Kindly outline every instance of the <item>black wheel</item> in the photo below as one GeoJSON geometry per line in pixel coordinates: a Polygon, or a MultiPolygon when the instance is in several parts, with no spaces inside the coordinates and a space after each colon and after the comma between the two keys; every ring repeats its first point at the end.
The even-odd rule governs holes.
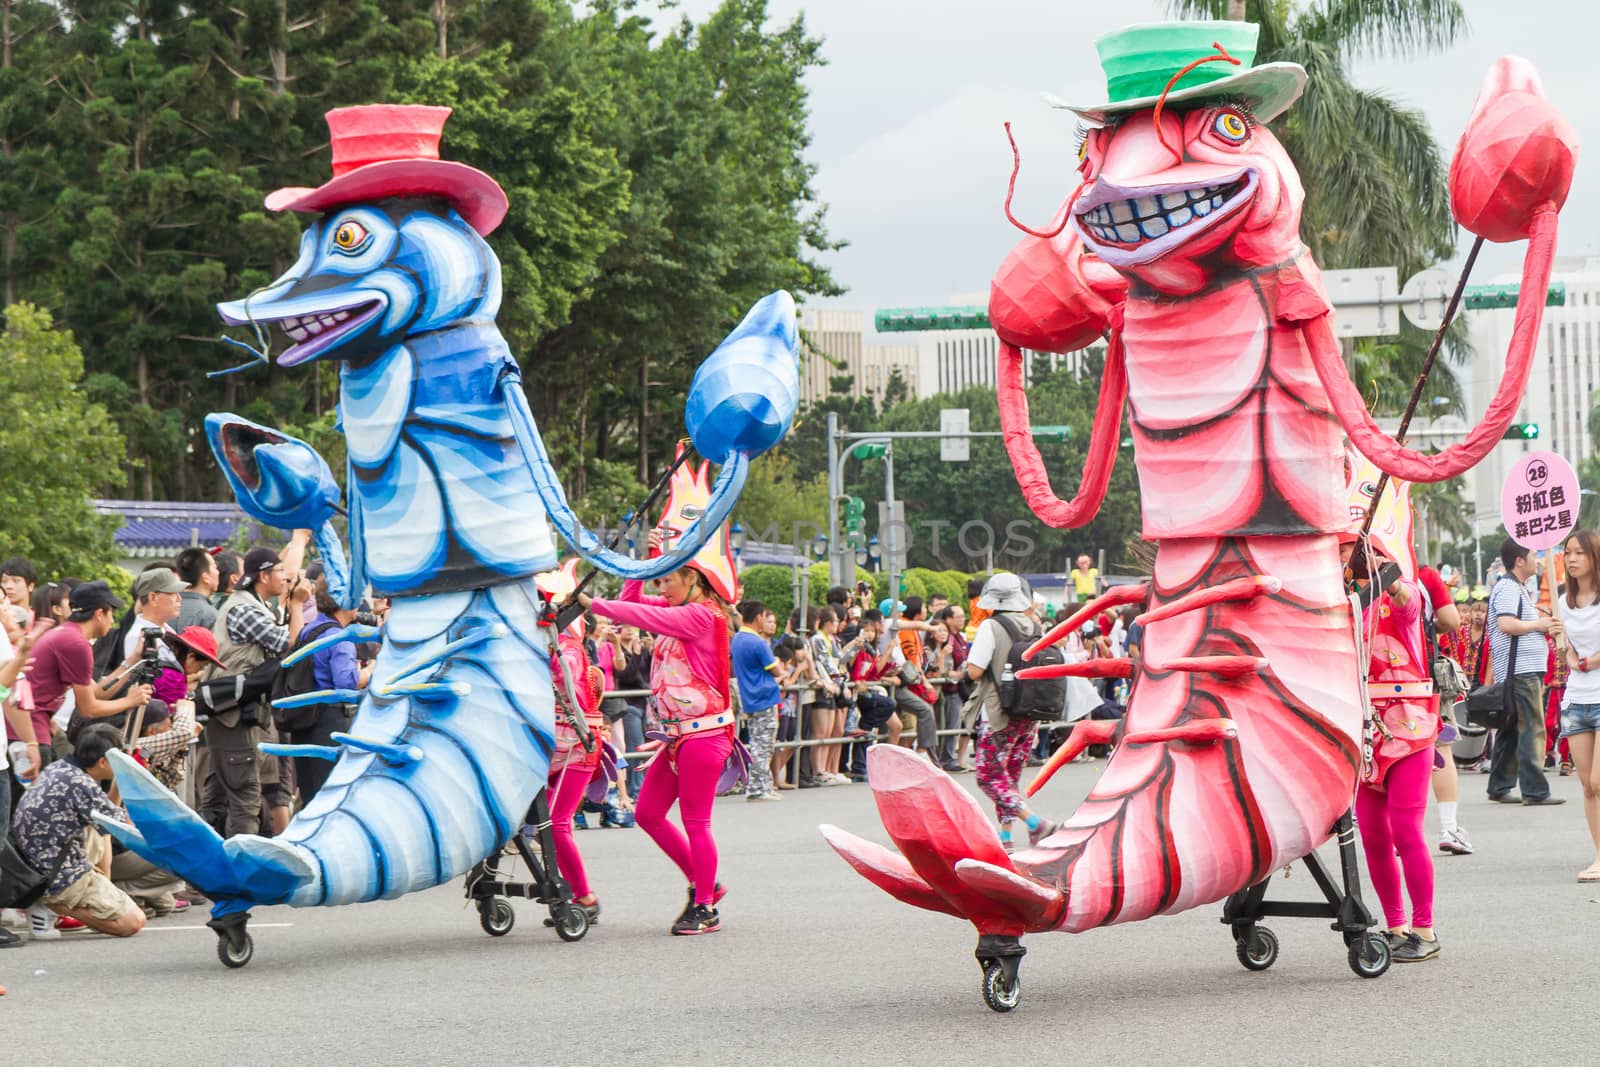
{"type": "Polygon", "coordinates": [[[555,927],[559,937],[566,942],[576,942],[585,937],[589,928],[589,920],[587,912],[576,904],[568,903],[561,908],[556,918],[555,927]]]}
{"type": "Polygon", "coordinates": [[[1348,954],[1349,966],[1356,975],[1363,978],[1376,978],[1382,975],[1389,969],[1391,962],[1391,954],[1387,939],[1381,934],[1370,933],[1351,944],[1348,954]]]}
{"type": "Polygon", "coordinates": [[[1236,954],[1239,961],[1246,969],[1253,971],[1265,971],[1275,963],[1279,954],[1279,943],[1274,931],[1262,926],[1253,926],[1248,933],[1236,939],[1236,954]]]}
{"type": "Polygon", "coordinates": [[[1000,1013],[1007,1013],[1015,1009],[1020,1002],[1021,986],[1020,975],[1014,978],[1008,985],[1005,980],[1003,967],[998,963],[990,963],[983,968],[982,991],[985,1003],[993,1010],[1000,1013]]]}
{"type": "Polygon", "coordinates": [[[496,897],[479,903],[480,923],[485,933],[495,937],[505,936],[513,928],[515,921],[515,911],[505,899],[496,897]]]}
{"type": "Polygon", "coordinates": [[[253,938],[247,932],[236,948],[233,940],[228,936],[219,937],[217,949],[218,956],[223,965],[231,969],[241,968],[248,964],[253,956],[253,938]]]}

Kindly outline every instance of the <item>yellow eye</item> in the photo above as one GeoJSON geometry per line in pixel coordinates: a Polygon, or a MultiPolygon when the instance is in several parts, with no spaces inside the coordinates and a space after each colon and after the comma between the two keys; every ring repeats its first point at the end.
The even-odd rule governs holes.
{"type": "Polygon", "coordinates": [[[367,239],[369,235],[367,230],[356,221],[346,221],[339,226],[334,235],[333,240],[336,247],[343,251],[350,251],[359,248],[367,239]]]}
{"type": "Polygon", "coordinates": [[[1220,112],[1214,121],[1213,126],[1218,135],[1228,142],[1236,144],[1241,143],[1247,138],[1249,130],[1248,124],[1242,116],[1233,110],[1225,110],[1220,112]]]}

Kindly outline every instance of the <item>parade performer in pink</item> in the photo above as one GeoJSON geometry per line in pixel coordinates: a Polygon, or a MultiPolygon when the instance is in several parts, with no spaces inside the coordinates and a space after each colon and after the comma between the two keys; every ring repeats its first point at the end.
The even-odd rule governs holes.
{"type": "Polygon", "coordinates": [[[1395,559],[1410,554],[1409,546],[1381,546],[1377,539],[1361,540],[1358,529],[1340,535],[1341,556],[1363,607],[1362,624],[1368,660],[1368,694],[1374,709],[1372,747],[1356,794],[1356,815],[1369,873],[1383,910],[1394,962],[1418,962],[1436,957],[1440,949],[1431,922],[1435,871],[1423,824],[1434,763],[1434,742],[1440,728],[1439,701],[1434,689],[1422,623],[1423,593],[1395,559]],[[1401,890],[1401,868],[1412,907],[1409,923],[1401,890]]]}
{"type": "MultiPolygon", "coordinates": [[[[1097,42],[1112,102],[1072,109],[1084,125],[1079,181],[1050,231],[1030,232],[996,273],[988,313],[1001,342],[997,382],[1007,448],[1028,505],[1051,526],[1079,526],[1092,519],[1105,493],[1128,406],[1143,509],[1143,537],[1159,545],[1150,583],[1111,589],[1043,637],[1035,651],[1112,606],[1146,602],[1144,653],[1124,720],[1080,723],[1029,789],[1091,743],[1115,743],[1115,752],[1079,809],[1038,846],[1007,856],[975,801],[938,770],[877,746],[869,778],[896,852],[827,826],[828,840],[861,873],[902,900],[974,922],[991,1007],[1014,1005],[1015,964],[986,948],[1033,930],[1080,930],[1182,911],[1236,893],[1317,848],[1348,809],[1361,770],[1364,668],[1342,579],[1338,535],[1347,528],[1342,427],[1381,470],[1412,481],[1436,481],[1462,472],[1496,444],[1521,399],[1541,319],[1560,207],[1571,179],[1576,140],[1522,60],[1502,60],[1493,69],[1451,166],[1452,207],[1458,222],[1490,240],[1530,240],[1507,369],[1484,420],[1462,444],[1430,457],[1404,449],[1376,429],[1344,371],[1320,274],[1298,236],[1303,191],[1292,163],[1267,126],[1299,97],[1307,74],[1291,62],[1252,66],[1258,27],[1247,23],[1195,22],[1132,27],[1097,42]],[[1022,352],[1079,349],[1107,337],[1103,382],[1079,492],[1070,502],[1055,497],[1028,425],[1022,352]]],[[[1129,661],[1097,660],[1048,668],[1061,675],[1134,676],[1129,661]]]]}
{"type": "MultiPolygon", "coordinates": [[[[660,596],[645,596],[640,581],[624,582],[620,600],[580,597],[593,612],[655,634],[650,687],[663,732],[650,735],[661,748],[649,763],[635,808],[636,822],[675,863],[689,882],[687,904],[672,926],[671,933],[686,937],[720,930],[720,916],[716,906],[727,890],[717,881],[718,851],[710,823],[715,795],[744,771],[743,751],[735,732],[736,717],[729,698],[730,605],[737,597],[737,582],[726,529],[716,534],[685,567],[659,580],[660,596]],[[679,805],[682,830],[667,818],[674,801],[679,805]]],[[[701,512],[710,496],[709,465],[685,464],[674,475],[663,520],[648,536],[651,556],[658,554],[689,526],[692,516],[701,512]]]]}
{"type": "MultiPolygon", "coordinates": [[[[615,751],[605,739],[608,733],[600,702],[604,687],[603,673],[590,662],[583,643],[583,622],[581,618],[573,622],[557,639],[557,655],[550,661],[555,700],[555,747],[551,759],[547,792],[553,840],[559,871],[572,893],[574,902],[586,912],[591,925],[598,921],[601,906],[591,888],[573,830],[574,818],[586,798],[603,804],[609,786],[620,779],[615,751]]],[[[576,556],[561,569],[536,576],[537,587],[556,604],[567,597],[575,586],[576,556]]],[[[554,919],[546,919],[546,925],[554,925],[554,919]]]]}

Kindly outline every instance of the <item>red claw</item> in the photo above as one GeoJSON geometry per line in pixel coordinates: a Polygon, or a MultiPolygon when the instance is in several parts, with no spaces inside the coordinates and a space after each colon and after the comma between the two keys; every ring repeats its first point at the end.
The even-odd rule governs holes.
{"type": "Polygon", "coordinates": [[[1111,325],[1113,309],[1125,299],[1126,281],[1085,250],[1076,233],[1070,227],[1052,238],[1029,236],[1017,244],[998,269],[991,284],[989,311],[991,325],[1001,339],[1020,348],[1038,351],[1065,352],[1080,349],[1097,341],[1111,325]]]}
{"type": "Polygon", "coordinates": [[[1518,57],[1503,57],[1491,67],[1452,160],[1449,174],[1452,214],[1463,227],[1492,242],[1513,242],[1530,236],[1536,214],[1561,208],[1569,192],[1578,150],[1578,137],[1568,122],[1545,98],[1536,72],[1529,62],[1518,57]]]}

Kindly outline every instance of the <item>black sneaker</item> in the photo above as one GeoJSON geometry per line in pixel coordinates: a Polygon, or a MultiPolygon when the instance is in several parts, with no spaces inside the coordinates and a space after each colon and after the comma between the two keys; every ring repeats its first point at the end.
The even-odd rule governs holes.
{"type": "Polygon", "coordinates": [[[1391,949],[1391,958],[1394,963],[1422,962],[1437,957],[1441,950],[1437,939],[1425,940],[1415,933],[1407,933],[1399,947],[1391,949]]]}
{"type": "Polygon", "coordinates": [[[22,944],[24,939],[14,932],[0,925],[0,949],[16,947],[22,944]]]}
{"type": "Polygon", "coordinates": [[[715,932],[720,929],[720,919],[716,909],[705,905],[694,905],[672,926],[671,933],[676,936],[692,936],[715,932]]]}
{"type": "Polygon", "coordinates": [[[1388,944],[1391,955],[1406,943],[1407,939],[1412,936],[1409,932],[1400,932],[1385,930],[1383,935],[1388,944]]]}
{"type": "MultiPolygon", "coordinates": [[[[687,889],[686,906],[674,923],[681,923],[687,919],[695,908],[695,887],[691,884],[687,889]]],[[[716,882],[714,886],[712,908],[726,896],[728,891],[722,883],[716,882]]]]}

